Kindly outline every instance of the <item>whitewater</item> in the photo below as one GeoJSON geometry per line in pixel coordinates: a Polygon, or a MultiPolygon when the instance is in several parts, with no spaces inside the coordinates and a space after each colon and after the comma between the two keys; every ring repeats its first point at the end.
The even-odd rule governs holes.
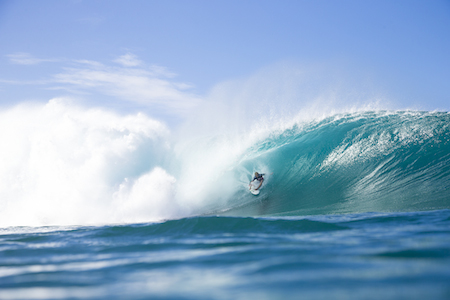
{"type": "Polygon", "coordinates": [[[446,112],[360,108],[324,111],[320,109],[278,111],[274,109],[250,116],[241,110],[230,113],[234,105],[221,106],[216,103],[175,128],[142,113],[121,114],[104,109],[82,107],[67,99],[53,99],[46,103],[23,103],[0,111],[0,298],[5,299],[180,299],[247,299],[254,296],[263,299],[297,299],[302,296],[308,299],[424,299],[449,299],[450,229],[450,114],[446,112]],[[248,193],[248,184],[255,171],[267,174],[259,197],[248,193]]]}

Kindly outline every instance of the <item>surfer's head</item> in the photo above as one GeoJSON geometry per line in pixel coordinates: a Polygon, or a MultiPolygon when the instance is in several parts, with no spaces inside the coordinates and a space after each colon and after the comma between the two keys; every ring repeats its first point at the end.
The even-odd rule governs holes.
{"type": "Polygon", "coordinates": [[[255,172],[255,176],[258,176],[260,174],[257,172],[255,172]]]}

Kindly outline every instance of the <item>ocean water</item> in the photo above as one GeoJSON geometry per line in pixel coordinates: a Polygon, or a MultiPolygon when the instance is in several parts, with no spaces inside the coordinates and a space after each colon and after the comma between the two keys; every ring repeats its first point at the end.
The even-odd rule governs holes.
{"type": "Polygon", "coordinates": [[[0,114],[0,121],[14,126],[0,132],[0,138],[8,143],[1,148],[0,193],[0,299],[247,299],[251,297],[265,299],[450,299],[450,114],[442,112],[395,111],[367,111],[337,114],[306,120],[295,119],[262,126],[249,132],[233,132],[183,139],[172,135],[165,125],[140,114],[126,117],[99,110],[84,110],[54,100],[43,106],[14,108],[0,114]],[[267,174],[259,196],[248,193],[248,183],[254,171],[267,174]],[[32,121],[13,123],[18,118],[32,121]]]}
{"type": "Polygon", "coordinates": [[[109,299],[244,299],[251,297],[266,299],[448,299],[450,295],[450,209],[424,212],[394,213],[371,213],[298,217],[193,217],[159,223],[90,227],[77,226],[71,227],[10,228],[1,231],[0,282],[0,299],[60,299],[64,298],[109,299]]]}

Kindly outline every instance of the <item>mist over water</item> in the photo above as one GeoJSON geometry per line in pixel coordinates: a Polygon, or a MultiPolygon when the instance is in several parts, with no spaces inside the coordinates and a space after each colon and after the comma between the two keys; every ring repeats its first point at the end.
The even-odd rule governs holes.
{"type": "Polygon", "coordinates": [[[448,190],[449,176],[449,117],[448,113],[384,110],[388,105],[380,103],[378,98],[334,88],[324,89],[318,80],[306,72],[268,68],[245,80],[228,81],[215,86],[195,111],[190,111],[173,127],[142,113],[121,114],[102,108],[89,108],[77,105],[69,99],[53,99],[44,104],[26,103],[0,110],[0,137],[3,144],[0,148],[0,226],[32,225],[76,225],[151,222],[201,215],[224,214],[249,216],[354,213],[369,211],[405,211],[449,208],[448,190]],[[266,173],[266,181],[259,197],[255,197],[247,192],[248,183],[254,171],[266,173]]]}

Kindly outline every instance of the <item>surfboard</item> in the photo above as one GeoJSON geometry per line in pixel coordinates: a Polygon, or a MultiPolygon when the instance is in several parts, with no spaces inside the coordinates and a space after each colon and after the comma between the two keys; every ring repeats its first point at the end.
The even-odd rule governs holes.
{"type": "Polygon", "coordinates": [[[249,187],[249,191],[254,195],[258,195],[260,193],[260,189],[256,189],[260,186],[260,182],[257,180],[253,180],[255,181],[250,182],[249,187]]]}

